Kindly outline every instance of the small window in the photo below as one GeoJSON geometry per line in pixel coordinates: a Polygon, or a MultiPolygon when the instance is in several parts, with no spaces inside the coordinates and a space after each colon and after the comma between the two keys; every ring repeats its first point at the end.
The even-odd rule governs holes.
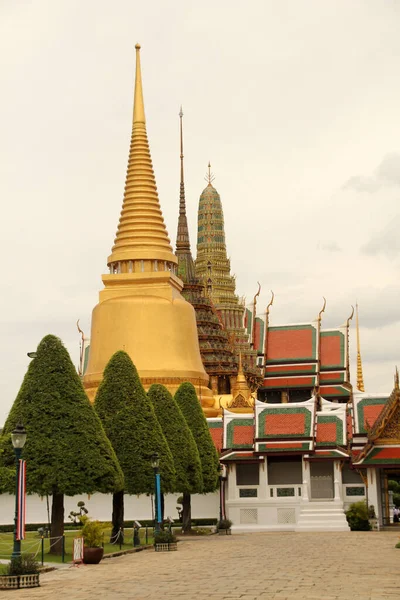
{"type": "Polygon", "coordinates": [[[249,463],[247,464],[236,464],[236,484],[240,486],[245,485],[259,485],[259,463],[249,463]]]}
{"type": "Polygon", "coordinates": [[[239,490],[239,497],[242,498],[256,498],[257,496],[257,489],[253,488],[243,488],[239,490]]]}

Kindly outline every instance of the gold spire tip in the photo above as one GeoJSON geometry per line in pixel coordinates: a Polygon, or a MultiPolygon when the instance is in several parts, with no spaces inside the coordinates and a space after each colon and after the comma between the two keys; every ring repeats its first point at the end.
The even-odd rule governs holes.
{"type": "Polygon", "coordinates": [[[182,118],[183,116],[183,114],[182,105],[180,106],[179,117],[182,118]]]}
{"type": "Polygon", "coordinates": [[[136,44],[136,72],[135,79],[134,100],[133,119],[133,123],[139,123],[146,124],[145,116],[143,96],[142,81],[141,71],[140,52],[140,44],[136,44]]]}
{"type": "Polygon", "coordinates": [[[208,167],[208,172],[206,175],[205,179],[210,187],[215,178],[213,174],[211,172],[211,164],[209,160],[208,167]]]}

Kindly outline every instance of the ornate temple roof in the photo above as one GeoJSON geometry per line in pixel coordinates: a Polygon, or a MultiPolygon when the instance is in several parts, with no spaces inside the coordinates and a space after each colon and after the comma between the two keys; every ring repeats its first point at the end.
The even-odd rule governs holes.
{"type": "Polygon", "coordinates": [[[212,184],[213,178],[209,163],[208,184],[201,194],[199,199],[198,214],[197,253],[195,264],[196,276],[204,286],[207,295],[213,304],[229,336],[233,351],[237,355],[242,354],[244,372],[251,388],[255,389],[261,380],[260,373],[256,365],[257,351],[251,348],[249,336],[244,326],[244,318],[245,308],[236,294],[236,286],[235,279],[231,272],[230,260],[227,255],[225,236],[223,210],[220,195],[212,184]]]}
{"type": "Polygon", "coordinates": [[[118,227],[112,253],[108,258],[108,265],[114,264],[120,261],[149,260],[160,260],[175,264],[177,260],[173,253],[160,206],[146,131],[146,123],[143,98],[140,57],[140,45],[136,44],[136,58],[137,62],[135,84],[133,121],[129,156],[123,203],[118,227]]]}
{"type": "Polygon", "coordinates": [[[229,343],[228,334],[224,329],[210,298],[205,296],[203,283],[196,279],[193,257],[192,258],[186,210],[184,174],[183,133],[183,115],[182,107],[179,114],[180,118],[180,189],[179,212],[176,246],[176,254],[178,261],[178,275],[184,283],[182,294],[187,301],[191,303],[195,310],[200,351],[204,368],[209,376],[218,375],[230,376],[237,374],[237,363],[229,343]]]}

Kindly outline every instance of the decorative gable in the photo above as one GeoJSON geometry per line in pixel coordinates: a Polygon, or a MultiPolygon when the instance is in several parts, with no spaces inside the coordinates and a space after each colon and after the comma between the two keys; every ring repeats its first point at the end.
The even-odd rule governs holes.
{"type": "Polygon", "coordinates": [[[365,394],[359,394],[354,396],[354,410],[355,432],[357,434],[365,434],[370,430],[371,430],[382,411],[388,400],[388,395],[377,395],[373,396],[365,394]]]}
{"type": "Polygon", "coordinates": [[[273,452],[284,451],[309,451],[313,448],[314,442],[315,400],[312,399],[306,402],[285,404],[268,404],[257,401],[255,406],[256,426],[256,451],[263,452],[269,451],[273,452]]]}
{"type": "Polygon", "coordinates": [[[211,437],[213,441],[215,447],[219,455],[221,453],[223,444],[223,422],[221,418],[208,418],[207,421],[211,437]]]}
{"type": "Polygon", "coordinates": [[[254,441],[254,416],[251,414],[238,414],[225,410],[223,419],[224,423],[224,449],[253,449],[254,441]]]}

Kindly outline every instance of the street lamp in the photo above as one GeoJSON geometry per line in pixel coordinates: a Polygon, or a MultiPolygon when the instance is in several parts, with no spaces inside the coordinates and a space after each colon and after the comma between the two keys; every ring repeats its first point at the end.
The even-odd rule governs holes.
{"type": "Polygon", "coordinates": [[[155,533],[159,532],[161,528],[160,523],[161,525],[161,488],[160,484],[159,463],[159,457],[158,453],[154,453],[151,458],[151,463],[154,471],[155,483],[155,533]]]}
{"type": "Polygon", "coordinates": [[[15,558],[21,554],[21,541],[17,537],[18,508],[18,491],[20,464],[21,453],[26,441],[27,434],[25,429],[22,424],[18,423],[11,434],[11,439],[15,454],[16,470],[16,480],[15,503],[14,532],[13,552],[10,558],[15,558]]]}
{"type": "Polygon", "coordinates": [[[219,519],[221,522],[224,518],[223,504],[224,500],[223,495],[224,478],[223,473],[223,465],[220,463],[218,467],[219,477],[219,492],[220,496],[219,509],[219,519]]]}

